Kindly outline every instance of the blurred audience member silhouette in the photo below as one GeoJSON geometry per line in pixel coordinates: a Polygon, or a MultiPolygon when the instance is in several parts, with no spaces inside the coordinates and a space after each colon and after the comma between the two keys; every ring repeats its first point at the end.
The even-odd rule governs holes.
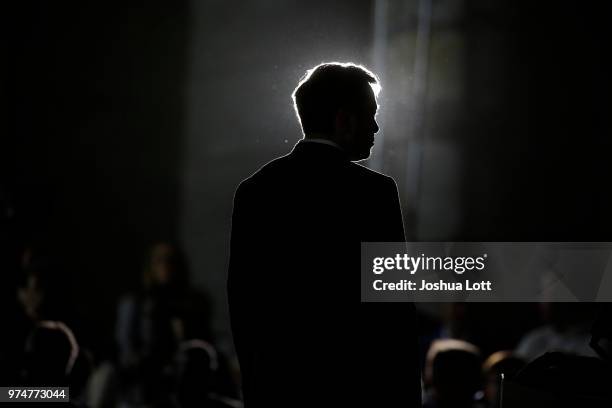
{"type": "Polygon", "coordinates": [[[594,306],[587,303],[542,303],[540,310],[545,324],[524,335],[515,350],[515,355],[529,362],[545,353],[555,351],[586,356],[596,356],[595,351],[589,346],[590,336],[589,330],[594,319],[594,306]]]}
{"type": "Polygon", "coordinates": [[[10,285],[7,289],[5,312],[9,311],[11,316],[6,316],[4,321],[11,329],[3,333],[1,342],[4,346],[0,360],[1,364],[0,375],[5,384],[17,381],[21,378],[19,371],[23,364],[24,356],[24,345],[28,337],[41,321],[46,320],[62,321],[73,330],[77,326],[74,309],[70,300],[71,295],[66,287],[67,277],[62,266],[50,256],[30,245],[24,245],[17,250],[15,254],[16,261],[13,270],[2,271],[12,274],[10,285]]]}
{"type": "Polygon", "coordinates": [[[31,322],[42,320],[55,320],[65,322],[74,330],[76,317],[70,291],[70,278],[67,274],[65,262],[61,257],[67,254],[49,254],[39,248],[31,245],[25,247],[21,255],[21,268],[18,276],[17,299],[26,318],[31,322]]]}
{"type": "Polygon", "coordinates": [[[175,383],[175,395],[176,405],[181,408],[209,407],[224,408],[240,407],[242,404],[237,400],[217,392],[223,387],[218,383],[220,379],[218,373],[220,367],[219,356],[213,346],[203,340],[189,340],[181,344],[173,362],[173,367],[175,383]]]}
{"type": "Polygon", "coordinates": [[[484,391],[484,397],[489,408],[500,408],[500,387],[503,374],[504,381],[512,380],[525,365],[524,361],[514,356],[511,351],[499,351],[490,355],[483,364],[483,373],[485,378],[484,391]]]}
{"type": "Polygon", "coordinates": [[[426,389],[423,408],[444,408],[448,407],[459,408],[468,408],[483,407],[483,403],[478,400],[478,393],[481,389],[482,383],[480,353],[476,346],[461,340],[448,339],[444,340],[437,340],[432,343],[427,355],[425,370],[425,383],[426,389]]]}
{"type": "Polygon", "coordinates": [[[53,385],[59,385],[68,386],[70,375],[75,365],[79,351],[79,347],[72,331],[64,323],[52,321],[40,321],[35,327],[28,337],[26,342],[25,379],[28,384],[53,385]]]}
{"type": "Polygon", "coordinates": [[[190,286],[187,265],[184,254],[176,245],[166,242],[158,242],[151,246],[146,256],[143,274],[143,286],[138,293],[125,296],[119,301],[116,331],[120,366],[127,389],[124,390],[126,399],[135,403],[160,400],[167,391],[168,385],[164,372],[181,341],[196,338],[212,341],[210,322],[210,306],[206,298],[190,286]]]}
{"type": "Polygon", "coordinates": [[[600,358],[610,364],[612,364],[612,303],[604,303],[599,306],[599,310],[596,318],[591,328],[591,334],[590,347],[596,352],[600,358]]]}
{"type": "Polygon", "coordinates": [[[503,380],[503,408],[562,408],[579,407],[602,408],[612,406],[612,377],[609,364],[597,358],[581,356],[558,352],[551,352],[542,355],[530,363],[517,374],[513,380],[509,381],[503,380]]]}
{"type": "Polygon", "coordinates": [[[23,373],[23,386],[40,386],[69,387],[70,403],[74,406],[84,405],[86,385],[92,370],[91,359],[83,353],[71,329],[63,323],[58,321],[41,321],[36,324],[26,340],[23,373]]]}

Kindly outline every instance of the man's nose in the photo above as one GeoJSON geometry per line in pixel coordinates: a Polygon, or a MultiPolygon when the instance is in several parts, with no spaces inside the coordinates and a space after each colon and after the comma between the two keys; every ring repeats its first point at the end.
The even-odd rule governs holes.
{"type": "Polygon", "coordinates": [[[373,132],[376,133],[379,131],[379,127],[377,122],[375,119],[373,122],[373,132]]]}

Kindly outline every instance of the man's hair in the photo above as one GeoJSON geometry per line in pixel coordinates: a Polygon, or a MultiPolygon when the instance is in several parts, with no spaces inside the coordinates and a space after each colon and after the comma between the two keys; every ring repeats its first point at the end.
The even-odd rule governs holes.
{"type": "Polygon", "coordinates": [[[333,131],[335,117],[339,109],[345,108],[350,109],[356,106],[356,102],[362,100],[370,89],[377,95],[380,90],[379,81],[375,74],[362,66],[351,63],[343,63],[333,62],[331,63],[323,63],[307,71],[292,94],[295,110],[301,125],[304,134],[315,133],[327,133],[333,131]]]}

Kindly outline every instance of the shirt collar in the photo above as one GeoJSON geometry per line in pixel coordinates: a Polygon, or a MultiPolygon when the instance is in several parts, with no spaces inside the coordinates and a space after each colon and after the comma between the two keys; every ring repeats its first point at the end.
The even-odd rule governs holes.
{"type": "Polygon", "coordinates": [[[321,137],[319,137],[315,135],[307,138],[305,138],[299,141],[299,143],[316,143],[329,145],[334,147],[342,151],[344,151],[341,146],[337,144],[337,143],[325,138],[321,137]]]}

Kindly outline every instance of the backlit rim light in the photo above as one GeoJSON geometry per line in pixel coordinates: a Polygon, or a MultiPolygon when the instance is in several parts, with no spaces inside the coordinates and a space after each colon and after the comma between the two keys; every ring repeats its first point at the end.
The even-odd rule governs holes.
{"type": "Polygon", "coordinates": [[[313,72],[322,65],[326,65],[330,64],[337,65],[344,67],[356,67],[361,69],[365,71],[370,75],[375,78],[375,83],[369,83],[374,94],[375,98],[377,98],[382,88],[379,77],[373,72],[361,64],[357,64],[352,62],[343,62],[331,61],[329,62],[323,62],[310,69],[308,69],[297,85],[294,89],[291,95],[293,103],[294,112],[301,126],[301,121],[299,115],[297,107],[295,94],[297,89],[310,78],[313,72]]]}

